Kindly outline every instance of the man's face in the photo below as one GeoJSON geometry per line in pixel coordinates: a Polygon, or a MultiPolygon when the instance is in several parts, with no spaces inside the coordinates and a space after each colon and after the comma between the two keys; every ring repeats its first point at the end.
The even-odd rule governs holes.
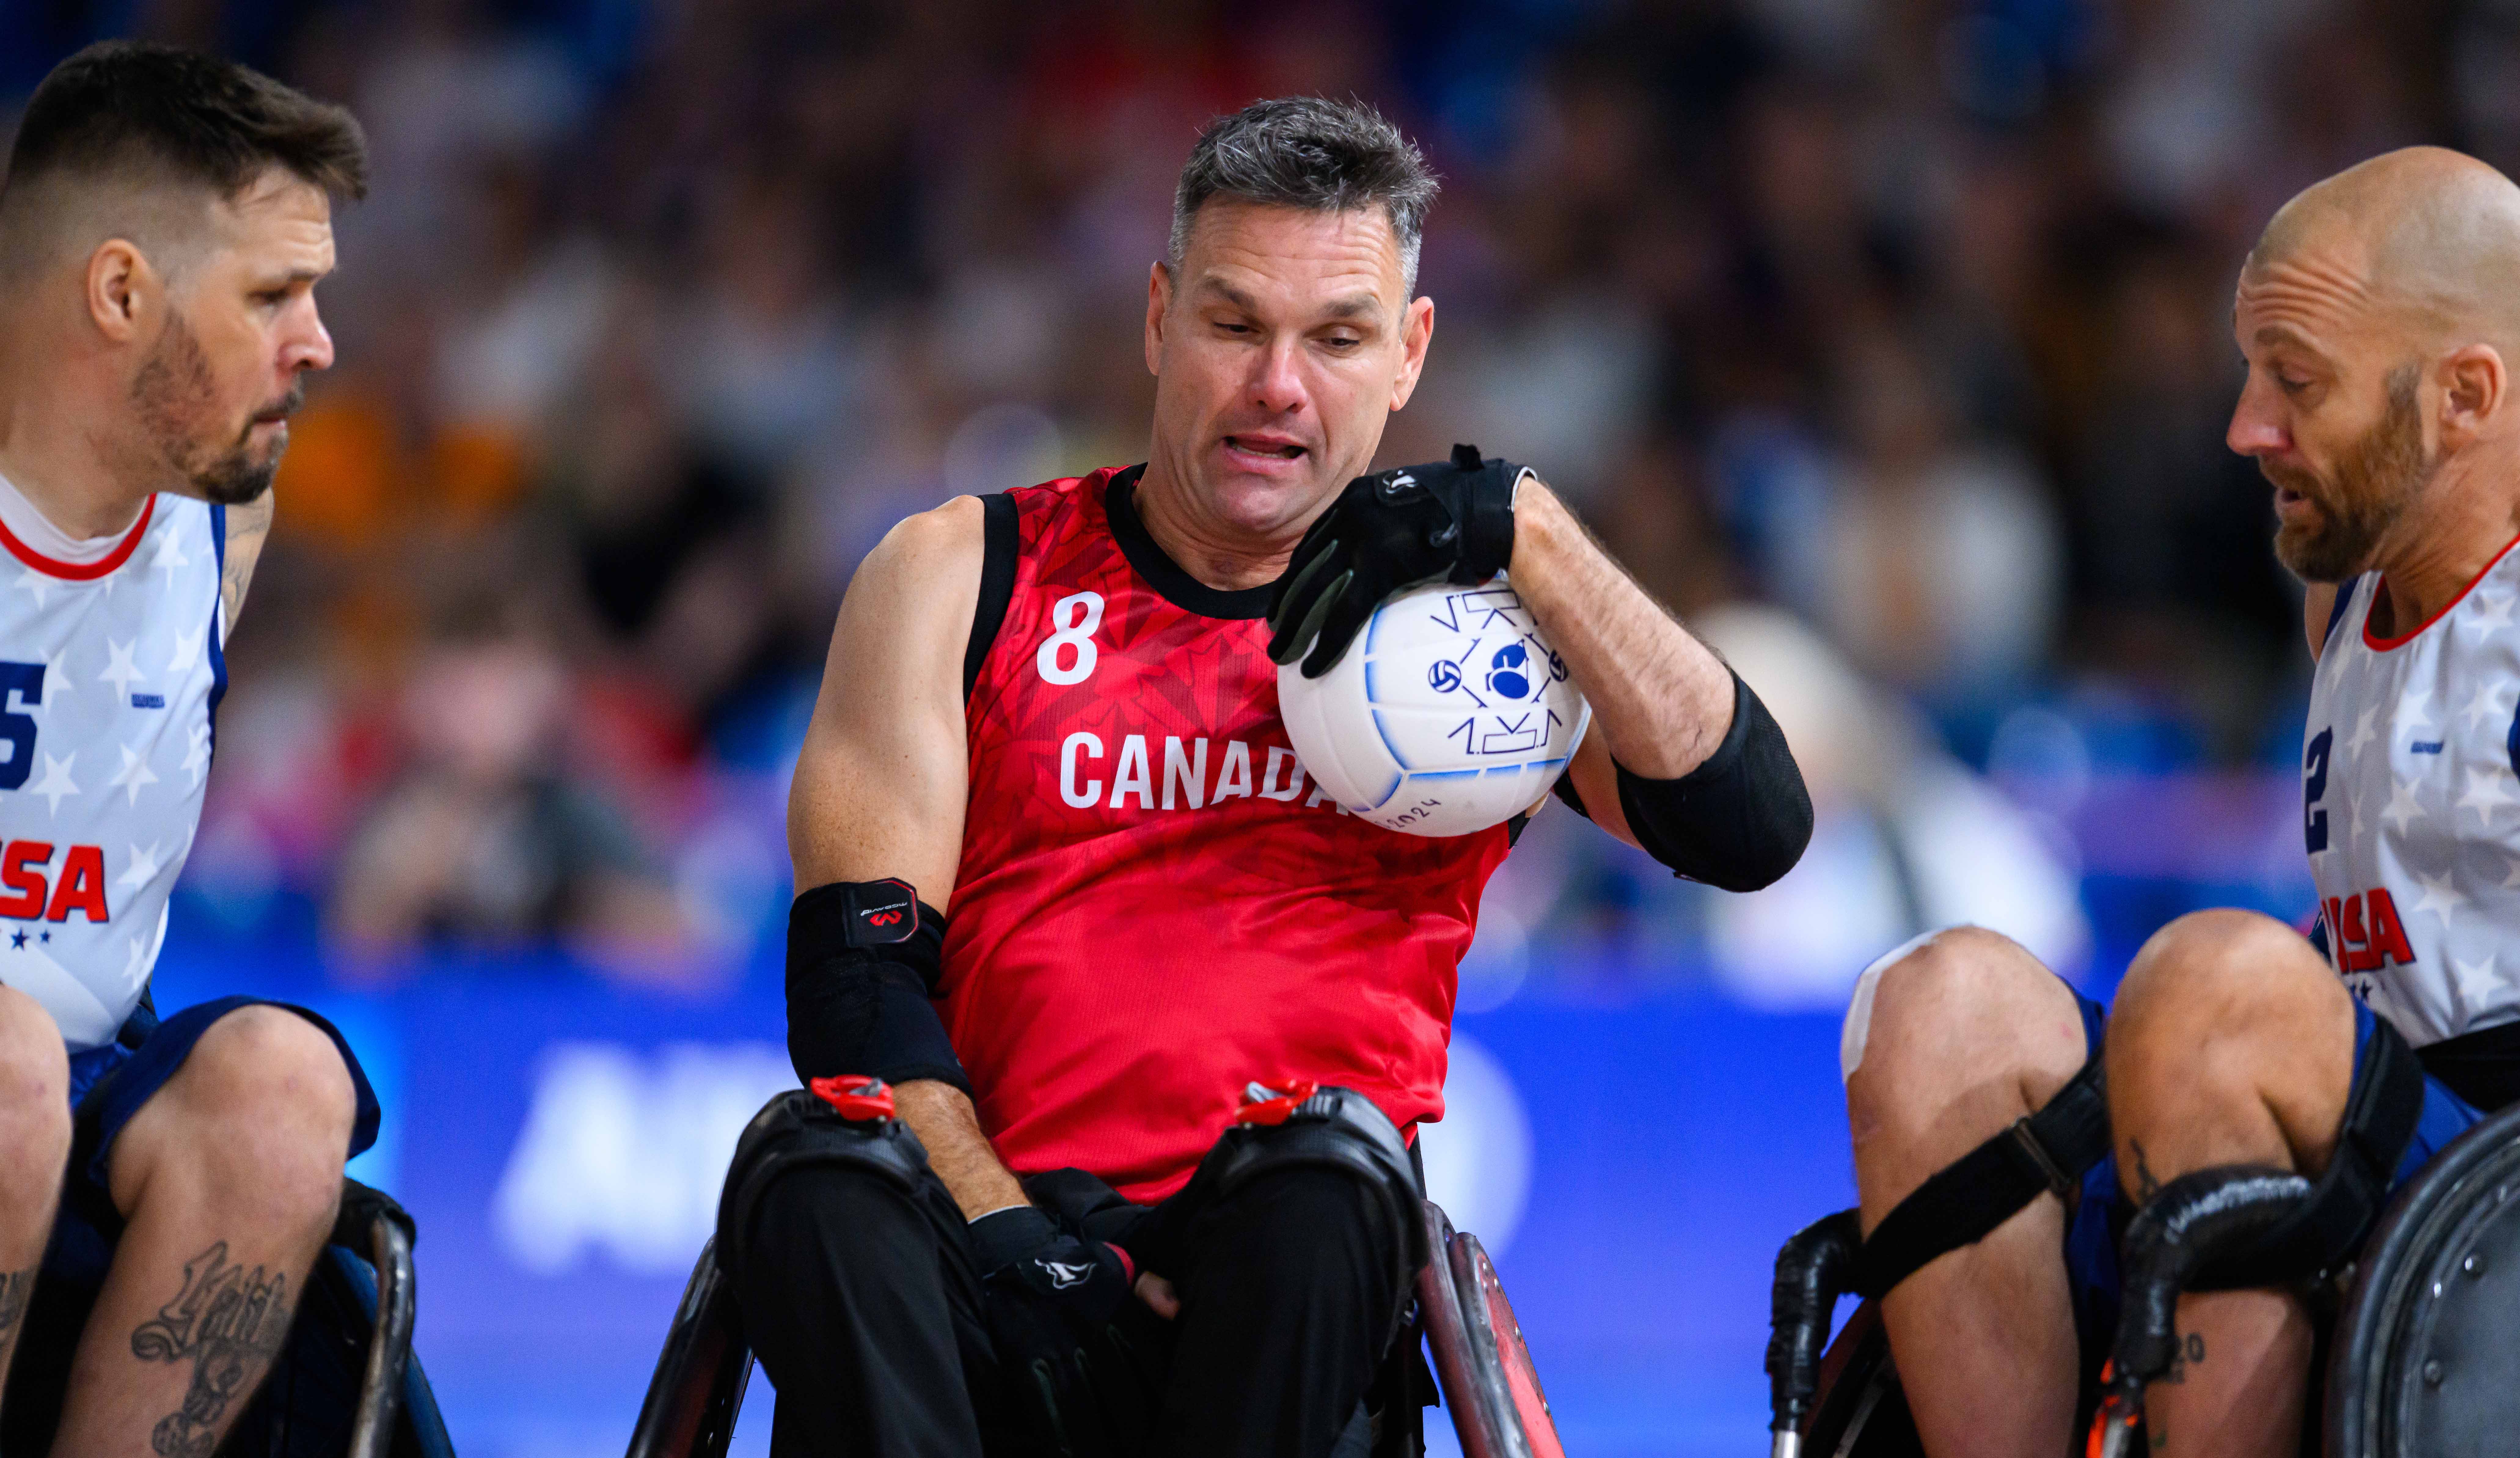
{"type": "Polygon", "coordinates": [[[1422,366],[1432,321],[1432,301],[1407,299],[1398,242],[1380,205],[1332,213],[1216,200],[1199,210],[1178,272],[1157,266],[1150,284],[1146,349],[1156,383],[1153,451],[1205,511],[1237,529],[1273,537],[1298,529],[1351,478],[1369,469],[1389,412],[1405,405],[1422,366]]]}
{"type": "Polygon", "coordinates": [[[335,264],[329,199],[323,191],[276,168],[236,198],[211,205],[207,246],[169,283],[166,322],[131,381],[130,395],[151,448],[189,492],[225,505],[251,502],[267,491],[289,439],[287,419],[302,401],[302,375],[331,365],[334,348],[317,311],[312,289],[335,264]]]}
{"type": "Polygon", "coordinates": [[[2312,239],[2285,257],[2245,273],[2237,291],[2233,325],[2249,370],[2226,438],[2232,449],[2253,457],[2275,491],[2277,555],[2287,568],[2309,582],[2339,582],[2364,570],[2437,464],[2425,433],[2417,343],[2368,292],[2356,251],[2340,242],[2312,239]]]}

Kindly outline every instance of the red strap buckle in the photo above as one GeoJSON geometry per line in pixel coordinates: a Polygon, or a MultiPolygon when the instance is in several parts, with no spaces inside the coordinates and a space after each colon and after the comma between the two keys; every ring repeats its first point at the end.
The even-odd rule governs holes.
{"type": "Polygon", "coordinates": [[[865,1075],[841,1075],[810,1079],[808,1086],[812,1093],[822,1099],[845,1118],[856,1121],[889,1118],[895,1116],[895,1103],[892,1088],[882,1080],[865,1075]]]}
{"type": "Polygon", "coordinates": [[[1319,1084],[1311,1080],[1288,1080],[1282,1091],[1255,1082],[1247,1084],[1243,1095],[1244,1101],[1237,1116],[1237,1123],[1272,1126],[1281,1125],[1301,1106],[1318,1092],[1319,1084]]]}

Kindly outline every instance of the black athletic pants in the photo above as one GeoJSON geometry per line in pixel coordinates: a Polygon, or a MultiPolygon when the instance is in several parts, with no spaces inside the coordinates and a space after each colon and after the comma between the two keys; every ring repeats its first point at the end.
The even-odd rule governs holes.
{"type": "MultiPolygon", "coordinates": [[[[738,1295],[746,1335],[778,1393],[771,1453],[778,1458],[1005,1458],[1027,1452],[1028,1437],[991,1345],[965,1218],[940,1180],[925,1171],[915,1195],[850,1165],[812,1164],[789,1171],[765,1191],[755,1210],[738,1295]]],[[[1147,1356],[1148,1402],[1157,1409],[1157,1452],[1203,1458],[1325,1458],[1365,1452],[1363,1401],[1383,1360],[1402,1294],[1394,1289],[1398,1243],[1356,1181],[1331,1170],[1304,1166],[1263,1173],[1200,1214],[1190,1229],[1187,1268],[1174,1274],[1183,1313],[1168,1323],[1133,1299],[1122,1323],[1133,1347],[1147,1356]]],[[[1385,1419],[1414,1423],[1415,1409],[1385,1419]]]]}

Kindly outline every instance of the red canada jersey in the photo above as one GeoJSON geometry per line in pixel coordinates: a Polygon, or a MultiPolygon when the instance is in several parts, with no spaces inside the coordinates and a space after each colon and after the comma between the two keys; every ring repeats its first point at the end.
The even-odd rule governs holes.
{"type": "MultiPolygon", "coordinates": [[[[1282,725],[1264,621],[1269,588],[1226,592],[1200,584],[1161,553],[1132,509],[1137,467],[1012,491],[1012,552],[992,552],[1006,610],[984,655],[967,668],[969,798],[937,994],[945,1025],[976,1090],[979,1118],[1001,1158],[1018,1174],[1079,1166],[1142,1203],[1178,1190],[1231,1119],[1246,1082],[1304,1079],[1358,1088],[1406,1131],[1440,1115],[1458,963],[1471,942],[1480,891],[1511,843],[1507,827],[1446,840],[1395,834],[1349,816],[1306,777],[1282,725]]],[[[981,632],[994,595],[984,570],[981,632]]]]}

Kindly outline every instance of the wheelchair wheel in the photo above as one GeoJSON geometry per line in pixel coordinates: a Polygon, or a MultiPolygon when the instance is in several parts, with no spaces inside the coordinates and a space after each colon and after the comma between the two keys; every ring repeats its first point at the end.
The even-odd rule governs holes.
{"type": "Polygon", "coordinates": [[[1889,1349],[1888,1338],[1876,1303],[1867,1300],[1858,1307],[1829,1345],[1822,1363],[1819,1391],[1800,1445],[1804,1458],[1925,1458],[1889,1349]]]}
{"type": "Polygon", "coordinates": [[[2396,1197],[2370,1240],[2335,1330],[2327,1382],[2326,1451],[2333,1458],[2403,1458],[2510,1453],[2520,1427],[2520,1107],[2494,1116],[2453,1141],[2396,1197]]]}

